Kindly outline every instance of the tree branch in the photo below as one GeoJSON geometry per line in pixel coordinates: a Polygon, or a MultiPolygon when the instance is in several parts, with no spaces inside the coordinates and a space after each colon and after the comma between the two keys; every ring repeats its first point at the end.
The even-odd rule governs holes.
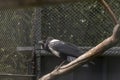
{"type": "Polygon", "coordinates": [[[50,80],[56,78],[58,76],[62,75],[71,71],[74,69],[75,69],[79,66],[90,60],[106,51],[107,50],[117,44],[120,39],[119,35],[120,33],[120,19],[117,23],[117,19],[115,15],[108,5],[104,0],[101,0],[101,1],[104,6],[108,11],[111,15],[114,20],[115,24],[118,24],[114,26],[116,27],[114,27],[112,35],[99,44],[95,47],[91,49],[82,55],[80,56],[75,60],[71,62],[66,65],[64,65],[56,69],[44,76],[39,79],[40,80],[50,80]]]}
{"type": "Polygon", "coordinates": [[[117,18],[115,14],[111,9],[110,7],[105,0],[100,0],[101,3],[105,8],[111,16],[112,17],[115,24],[117,24],[117,18]]]}

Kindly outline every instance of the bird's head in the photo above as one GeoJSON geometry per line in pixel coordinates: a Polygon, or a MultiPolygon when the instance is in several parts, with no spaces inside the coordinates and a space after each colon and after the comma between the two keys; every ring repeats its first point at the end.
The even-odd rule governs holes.
{"type": "Polygon", "coordinates": [[[48,37],[45,41],[44,48],[48,50],[49,49],[48,46],[49,42],[55,38],[52,37],[48,37]]]}
{"type": "Polygon", "coordinates": [[[48,37],[46,40],[42,40],[38,42],[41,46],[41,49],[48,49],[48,45],[50,41],[54,39],[53,37],[48,37]]]}

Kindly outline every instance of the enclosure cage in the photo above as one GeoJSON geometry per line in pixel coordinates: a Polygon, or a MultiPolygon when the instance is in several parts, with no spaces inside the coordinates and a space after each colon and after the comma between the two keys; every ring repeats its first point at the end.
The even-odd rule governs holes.
{"type": "MultiPolygon", "coordinates": [[[[87,1],[81,0],[80,2],[72,3],[65,3],[54,5],[47,5],[39,7],[21,8],[0,8],[0,80],[38,80],[38,78],[44,75],[53,70],[56,66],[60,64],[61,60],[61,59],[58,58],[43,50],[40,50],[40,43],[39,45],[37,41],[44,40],[49,36],[51,36],[57,39],[59,39],[63,41],[72,43],[78,46],[84,53],[101,42],[112,34],[112,32],[114,25],[113,21],[108,13],[100,3],[99,0],[91,0],[87,1]]],[[[72,72],[64,75],[55,80],[88,80],[119,80],[120,78],[120,62],[119,64],[120,58],[120,49],[119,47],[120,43],[118,43],[118,44],[104,53],[93,60],[93,64],[88,63],[86,66],[81,66],[76,69],[72,72]]],[[[120,17],[120,0],[106,0],[113,10],[117,16],[118,17],[120,17]]]]}

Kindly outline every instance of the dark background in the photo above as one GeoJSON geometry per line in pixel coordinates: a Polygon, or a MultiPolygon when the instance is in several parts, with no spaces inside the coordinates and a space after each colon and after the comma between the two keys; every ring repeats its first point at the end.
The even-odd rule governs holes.
{"type": "MultiPolygon", "coordinates": [[[[82,0],[81,2],[73,3],[62,4],[52,5],[45,5],[47,6],[19,9],[7,8],[0,8],[0,75],[6,74],[11,74],[32,75],[41,75],[41,76],[49,72],[55,68],[62,61],[54,56],[51,56],[47,55],[41,56],[41,52],[38,50],[34,50],[39,47],[38,42],[40,40],[44,40],[49,36],[62,40],[66,42],[70,42],[80,47],[93,47],[108,37],[112,34],[112,30],[114,26],[113,21],[110,16],[100,3],[100,2],[96,0],[92,0],[86,1],[82,0]],[[17,51],[18,46],[19,47],[34,47],[36,48],[34,49],[29,51],[17,51]]],[[[116,56],[103,56],[97,57],[93,62],[96,64],[91,64],[90,63],[88,67],[83,67],[81,66],[74,71],[74,72],[67,74],[63,76],[56,80],[111,80],[119,80],[120,71],[119,66],[120,68],[120,62],[119,64],[120,59],[119,55],[116,56]]],[[[118,19],[120,16],[120,1],[118,0],[106,0],[109,4],[115,13],[118,19]]],[[[1,76],[0,76],[0,80],[33,80],[33,78],[29,77],[1,76]]],[[[113,53],[118,53],[117,50],[113,50],[113,53]]],[[[114,47],[119,47],[119,43],[114,47]]]]}

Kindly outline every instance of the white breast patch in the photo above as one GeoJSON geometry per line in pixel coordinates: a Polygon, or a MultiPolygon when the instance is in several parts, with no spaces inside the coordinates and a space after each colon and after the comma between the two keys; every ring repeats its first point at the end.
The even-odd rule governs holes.
{"type": "Polygon", "coordinates": [[[49,42],[52,43],[60,40],[54,39],[49,42]]]}
{"type": "Polygon", "coordinates": [[[49,48],[52,53],[58,57],[60,57],[60,53],[56,51],[51,48],[49,48]]]}

